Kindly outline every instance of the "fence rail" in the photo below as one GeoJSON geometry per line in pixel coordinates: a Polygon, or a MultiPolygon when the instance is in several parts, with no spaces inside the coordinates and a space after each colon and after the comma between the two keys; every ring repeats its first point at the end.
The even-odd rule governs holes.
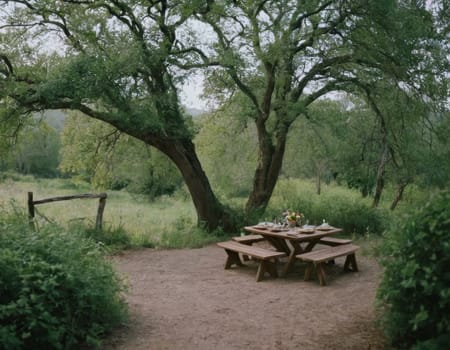
{"type": "Polygon", "coordinates": [[[96,219],[95,228],[100,230],[102,228],[103,214],[106,203],[107,193],[91,194],[83,194],[64,196],[60,196],[43,199],[38,200],[34,200],[33,192],[28,192],[28,209],[30,224],[34,229],[35,207],[36,205],[54,202],[61,201],[71,200],[76,199],[84,199],[99,198],[99,202],[96,219]]]}

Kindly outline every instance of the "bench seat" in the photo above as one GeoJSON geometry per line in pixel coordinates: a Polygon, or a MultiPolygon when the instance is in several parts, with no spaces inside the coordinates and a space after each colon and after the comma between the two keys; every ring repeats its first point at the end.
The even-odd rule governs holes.
{"type": "Polygon", "coordinates": [[[355,253],[360,247],[352,244],[345,244],[343,245],[334,246],[324,249],[316,250],[306,253],[296,255],[296,258],[309,263],[305,271],[304,280],[306,281],[310,279],[311,274],[313,267],[315,267],[318,280],[319,280],[320,285],[327,285],[324,267],[325,263],[339,257],[346,256],[344,267],[344,271],[358,271],[355,253]]]}
{"type": "Polygon", "coordinates": [[[225,269],[229,269],[232,265],[243,266],[238,253],[242,253],[253,258],[253,260],[259,261],[258,272],[257,270],[256,281],[258,282],[262,280],[266,271],[273,277],[278,277],[277,266],[278,258],[287,256],[284,253],[244,244],[232,240],[230,241],[216,243],[219,247],[224,248],[227,254],[227,259],[225,263],[225,269]]]}
{"type": "MultiPolygon", "coordinates": [[[[252,235],[237,236],[232,238],[232,240],[243,244],[250,245],[259,242],[267,240],[262,236],[258,234],[250,234],[252,235]]],[[[245,254],[242,256],[244,261],[248,261],[249,259],[249,257],[245,254]]]]}
{"type": "Polygon", "coordinates": [[[332,237],[324,237],[320,239],[318,243],[321,244],[331,246],[336,246],[353,243],[351,239],[344,239],[332,237]]]}
{"type": "Polygon", "coordinates": [[[251,245],[251,244],[263,241],[265,241],[265,238],[262,236],[258,234],[252,234],[254,235],[249,235],[239,236],[233,237],[232,240],[240,243],[245,244],[251,245]]]}

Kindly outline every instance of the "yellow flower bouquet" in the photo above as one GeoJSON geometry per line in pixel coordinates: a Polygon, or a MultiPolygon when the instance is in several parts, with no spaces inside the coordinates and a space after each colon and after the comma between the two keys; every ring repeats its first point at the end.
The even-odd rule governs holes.
{"type": "Polygon", "coordinates": [[[304,215],[299,211],[294,211],[288,210],[283,214],[285,214],[285,218],[288,224],[292,227],[297,226],[295,225],[301,226],[301,223],[304,217],[304,215]]]}

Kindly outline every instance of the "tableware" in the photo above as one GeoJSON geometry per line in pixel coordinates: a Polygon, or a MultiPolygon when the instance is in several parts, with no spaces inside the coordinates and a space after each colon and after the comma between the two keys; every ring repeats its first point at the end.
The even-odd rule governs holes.
{"type": "Polygon", "coordinates": [[[304,225],[304,226],[299,229],[298,231],[301,233],[311,233],[315,232],[315,226],[304,225]]]}
{"type": "Polygon", "coordinates": [[[326,223],[325,223],[323,224],[322,224],[315,229],[319,230],[324,231],[332,230],[333,228],[333,227],[326,223]]]}

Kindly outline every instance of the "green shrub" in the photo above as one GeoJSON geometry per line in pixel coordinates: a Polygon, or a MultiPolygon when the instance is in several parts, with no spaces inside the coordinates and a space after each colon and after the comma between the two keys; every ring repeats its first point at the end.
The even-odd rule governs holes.
{"type": "Polygon", "coordinates": [[[445,192],[438,195],[421,208],[416,210],[398,223],[388,233],[381,249],[383,256],[382,263],[386,269],[377,294],[378,306],[382,312],[381,321],[387,335],[393,344],[402,348],[409,348],[416,343],[438,338],[449,339],[448,334],[450,330],[450,275],[449,271],[450,261],[450,192],[445,192]]]}
{"type": "Polygon", "coordinates": [[[450,345],[450,332],[445,334],[441,335],[436,338],[429,339],[425,341],[417,343],[413,348],[413,350],[437,350],[448,349],[450,345]]]}
{"type": "Polygon", "coordinates": [[[307,182],[300,182],[296,180],[281,180],[279,183],[265,215],[270,220],[275,216],[280,216],[282,210],[286,209],[299,210],[303,213],[310,224],[320,224],[324,219],[333,226],[341,228],[347,233],[356,233],[360,234],[375,233],[381,234],[384,230],[390,214],[381,209],[371,207],[370,201],[362,198],[358,192],[335,186],[328,186],[320,195],[316,194],[313,186],[307,182]]]}
{"type": "Polygon", "coordinates": [[[171,227],[163,231],[160,240],[157,244],[159,248],[171,249],[190,248],[198,248],[203,246],[220,240],[220,233],[210,234],[201,228],[198,227],[190,218],[184,217],[180,217],[171,227]]]}
{"type": "Polygon", "coordinates": [[[109,252],[126,249],[131,247],[131,239],[129,235],[125,230],[123,226],[113,227],[106,227],[102,229],[98,229],[86,227],[83,225],[75,225],[71,227],[73,231],[78,231],[80,235],[93,240],[98,244],[103,245],[107,248],[109,252]]]}
{"type": "Polygon", "coordinates": [[[99,347],[102,336],[125,320],[126,310],[122,295],[124,288],[123,284],[116,275],[112,267],[98,247],[92,240],[84,238],[73,232],[62,232],[58,227],[46,226],[39,232],[30,231],[25,218],[15,215],[0,213],[0,343],[3,349],[76,349],[86,345],[99,347]]]}

